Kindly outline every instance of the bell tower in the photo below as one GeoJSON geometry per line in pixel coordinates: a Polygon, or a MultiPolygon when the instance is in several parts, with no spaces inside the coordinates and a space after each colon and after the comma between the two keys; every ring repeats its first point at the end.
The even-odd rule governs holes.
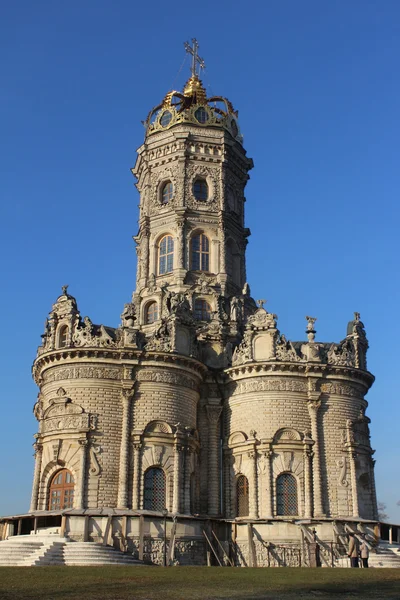
{"type": "Polygon", "coordinates": [[[137,180],[137,188],[140,194],[139,232],[135,237],[138,259],[136,289],[134,296],[138,325],[147,326],[162,318],[165,307],[165,292],[186,296],[196,319],[209,320],[211,314],[218,313],[221,296],[229,303],[229,298],[240,296],[246,281],[245,250],[250,232],[244,225],[244,190],[253,161],[247,157],[242,142],[237,113],[229,100],[221,96],[208,97],[198,72],[205,65],[198,55],[198,43],[193,39],[193,46],[184,45],[192,57],[191,75],[182,92],[170,91],[160,104],[151,110],[145,122],[146,133],[144,143],[138,150],[138,158],[132,171],[137,180]]]}

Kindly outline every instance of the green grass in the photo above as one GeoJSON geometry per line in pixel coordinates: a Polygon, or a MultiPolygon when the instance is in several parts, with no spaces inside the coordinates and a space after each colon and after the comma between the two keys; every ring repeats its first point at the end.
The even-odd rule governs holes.
{"type": "Polygon", "coordinates": [[[68,567],[0,568],[0,600],[182,600],[238,599],[251,600],[271,599],[275,600],[320,598],[325,600],[338,599],[400,599],[400,569],[300,569],[286,568],[268,569],[201,567],[173,567],[167,568],[145,567],[68,567]]]}

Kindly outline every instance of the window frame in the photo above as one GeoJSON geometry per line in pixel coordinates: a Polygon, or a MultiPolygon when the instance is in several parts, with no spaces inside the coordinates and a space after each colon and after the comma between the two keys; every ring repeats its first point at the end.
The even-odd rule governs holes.
{"type": "Polygon", "coordinates": [[[210,187],[208,181],[203,177],[196,177],[193,182],[192,187],[192,192],[194,197],[197,202],[207,202],[210,196],[210,187]],[[196,194],[196,185],[204,185],[205,187],[206,192],[205,197],[201,197],[204,195],[202,193],[198,194],[197,192],[196,194]]]}
{"type": "Polygon", "coordinates": [[[161,185],[160,192],[160,202],[162,206],[166,206],[173,200],[174,196],[174,186],[171,180],[166,180],[168,181],[164,181],[161,185]],[[167,187],[168,188],[170,189],[166,192],[167,187]],[[164,198],[167,197],[167,199],[164,198]]]}
{"type": "Polygon", "coordinates": [[[208,236],[203,232],[198,232],[191,237],[190,251],[190,264],[191,270],[207,272],[210,272],[210,240],[208,236]],[[194,248],[194,244],[197,239],[199,240],[198,245],[198,250],[194,248]],[[196,264],[198,259],[198,265],[196,264]]]}
{"type": "Polygon", "coordinates": [[[73,474],[69,469],[64,468],[56,471],[51,478],[49,483],[48,510],[64,510],[74,508],[75,488],[75,480],[73,474]],[[60,499],[60,503],[53,503],[53,498],[57,497],[60,499]],[[56,483],[56,480],[61,477],[60,483],[56,483]],[[59,492],[60,495],[54,496],[54,492],[59,492]],[[69,501],[66,506],[66,499],[69,499],[69,501]]]}
{"type": "Polygon", "coordinates": [[[204,321],[208,322],[211,321],[212,317],[212,308],[208,301],[203,298],[196,298],[194,302],[194,309],[193,311],[195,319],[199,321],[204,321]],[[201,302],[203,307],[199,308],[196,305],[201,302]],[[201,313],[201,317],[198,316],[198,313],[201,313]],[[208,309],[204,307],[205,304],[208,308],[208,309]],[[203,318],[204,315],[207,315],[207,317],[203,318]]]}
{"type": "Polygon", "coordinates": [[[294,474],[290,472],[283,472],[278,475],[275,482],[276,492],[276,516],[299,516],[299,489],[298,482],[294,474]],[[286,481],[284,480],[292,482],[290,483],[295,485],[292,491],[284,490],[285,483],[282,483],[282,491],[279,489],[280,485],[280,481],[286,481]],[[295,508],[296,512],[291,512],[290,505],[293,500],[293,496],[295,500],[295,508]]]}
{"type": "Polygon", "coordinates": [[[239,474],[236,479],[236,517],[249,517],[250,507],[249,483],[248,478],[243,474],[239,474]],[[243,506],[241,506],[241,498],[244,499],[245,506],[244,506],[246,515],[243,512],[243,506]],[[243,492],[244,493],[240,494],[239,487],[242,482],[244,483],[243,488],[243,492]]]}
{"type": "Polygon", "coordinates": [[[57,336],[58,342],[57,347],[61,349],[61,348],[65,348],[68,347],[69,327],[67,324],[63,324],[59,326],[58,333],[58,338],[57,336]]]}
{"type": "Polygon", "coordinates": [[[145,305],[144,316],[144,324],[146,325],[150,325],[154,323],[159,320],[158,302],[155,300],[151,300],[145,305]],[[157,309],[152,311],[153,315],[153,317],[151,321],[149,320],[149,316],[151,308],[153,308],[157,309]]]}
{"type": "Polygon", "coordinates": [[[168,274],[173,272],[174,268],[174,239],[172,235],[166,232],[159,240],[157,250],[157,275],[159,276],[168,274]],[[166,245],[165,251],[162,255],[162,245],[165,239],[166,241],[165,243],[166,245]],[[162,270],[161,267],[162,259],[165,259],[165,270],[162,270]],[[168,238],[171,242],[172,249],[170,249],[168,238]]]}
{"type": "MultiPolygon", "coordinates": [[[[166,508],[167,496],[167,478],[164,470],[161,466],[153,465],[144,472],[143,477],[143,509],[153,511],[161,511],[166,508]],[[160,492],[163,493],[163,497],[160,499],[154,499],[155,492],[154,487],[146,487],[146,480],[149,476],[149,473],[153,471],[162,474],[162,480],[163,490],[160,492]],[[151,498],[148,497],[148,493],[149,489],[151,493],[151,498]]],[[[152,483],[154,484],[154,475],[152,483]]]]}

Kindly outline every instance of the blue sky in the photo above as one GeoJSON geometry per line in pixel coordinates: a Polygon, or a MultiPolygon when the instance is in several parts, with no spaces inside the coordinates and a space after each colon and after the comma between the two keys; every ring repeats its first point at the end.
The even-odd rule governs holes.
{"type": "Polygon", "coordinates": [[[122,0],[57,2],[20,0],[3,4],[0,31],[1,73],[0,116],[0,244],[2,339],[2,434],[0,438],[0,516],[28,510],[33,471],[32,444],[36,426],[31,410],[38,392],[29,374],[45,319],[63,284],[68,283],[83,315],[88,314],[94,322],[117,326],[124,302],[128,302],[135,284],[135,252],[131,237],[137,233],[138,197],[130,170],[144,133],[141,121],[171,88],[180,88],[188,76],[188,63],[180,70],[184,57],[183,42],[197,36],[207,67],[203,80],[211,93],[226,95],[238,110],[245,147],[255,163],[247,190],[246,221],[252,232],[247,254],[248,276],[254,298],[268,298],[267,308],[279,316],[278,327],[291,340],[305,339],[305,315],[316,316],[317,341],[340,341],[355,310],[360,312],[370,342],[369,367],[377,379],[368,396],[379,499],[387,504],[390,520],[400,522],[399,433],[400,420],[398,370],[399,318],[398,236],[400,172],[399,163],[399,96],[400,4],[396,1],[295,0],[170,4],[156,0],[149,4],[122,0]]]}

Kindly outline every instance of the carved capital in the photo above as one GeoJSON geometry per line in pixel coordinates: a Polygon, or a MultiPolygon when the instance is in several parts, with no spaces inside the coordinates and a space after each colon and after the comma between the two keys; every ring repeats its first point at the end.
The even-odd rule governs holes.
{"type": "Polygon", "coordinates": [[[317,413],[321,405],[321,401],[319,400],[314,400],[310,399],[307,403],[308,409],[311,416],[316,416],[317,413]]]}
{"type": "Polygon", "coordinates": [[[89,440],[85,438],[86,439],[79,439],[78,442],[82,449],[84,450],[89,444],[89,440]]]}
{"type": "Polygon", "coordinates": [[[222,411],[222,406],[208,405],[206,407],[207,416],[210,424],[217,424],[222,411]]]}

